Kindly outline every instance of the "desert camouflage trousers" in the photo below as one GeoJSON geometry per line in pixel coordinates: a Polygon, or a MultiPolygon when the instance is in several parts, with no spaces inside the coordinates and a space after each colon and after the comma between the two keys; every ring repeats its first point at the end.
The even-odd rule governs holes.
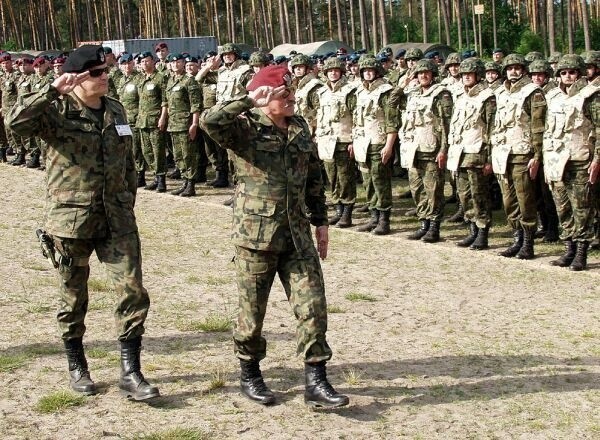
{"type": "Polygon", "coordinates": [[[440,170],[434,160],[425,160],[415,159],[414,166],[409,169],[409,185],[416,207],[418,220],[424,220],[441,221],[445,203],[444,193],[445,175],[445,170],[440,170]]]}
{"type": "Polygon", "coordinates": [[[173,148],[174,156],[177,168],[179,169],[183,178],[190,180],[194,179],[197,171],[198,163],[198,156],[197,152],[198,144],[190,140],[188,131],[180,131],[176,132],[170,132],[173,148]]]}
{"type": "Polygon", "coordinates": [[[565,167],[562,182],[551,182],[551,189],[562,230],[561,237],[563,241],[569,239],[576,241],[590,241],[594,239],[594,232],[593,225],[595,214],[594,197],[594,188],[588,181],[589,175],[587,171],[590,162],[580,162],[568,161],[565,167]]]}
{"type": "Polygon", "coordinates": [[[506,166],[506,175],[496,175],[501,189],[504,209],[509,226],[514,230],[522,229],[533,233],[536,231],[537,223],[537,212],[534,180],[530,179],[527,162],[509,163],[506,166]]]}
{"type": "Polygon", "coordinates": [[[490,189],[489,181],[491,176],[483,176],[483,168],[473,167],[459,168],[456,178],[458,196],[461,204],[464,210],[464,219],[468,222],[474,222],[478,228],[483,228],[491,226],[491,212],[490,189]]]}
{"type": "Polygon", "coordinates": [[[244,360],[262,360],[266,355],[266,341],[262,334],[263,322],[265,315],[270,291],[276,274],[278,275],[296,319],[297,355],[303,355],[305,362],[315,362],[331,359],[332,353],[326,340],[327,320],[327,308],[322,271],[316,251],[308,256],[301,256],[292,245],[289,251],[281,252],[260,251],[237,246],[235,259],[239,297],[238,319],[233,334],[235,354],[238,358],[244,360]]]}
{"type": "Polygon", "coordinates": [[[392,190],[391,186],[392,178],[392,171],[393,157],[385,165],[381,160],[381,151],[385,146],[382,144],[371,144],[368,148],[366,158],[366,163],[359,163],[359,169],[362,173],[363,183],[365,189],[367,202],[371,211],[375,210],[382,211],[390,211],[392,207],[392,190]]]}
{"type": "Polygon", "coordinates": [[[136,232],[113,238],[77,239],[52,236],[57,254],[73,261],[69,264],[63,260],[58,269],[60,300],[57,316],[59,330],[63,339],[81,338],[87,329],[84,322],[88,307],[89,258],[94,250],[98,258],[105,266],[108,279],[113,284],[118,300],[114,315],[119,340],[123,341],[141,336],[144,332],[144,326],[150,303],[148,294],[142,283],[142,266],[139,236],[136,232]]]}
{"type": "Polygon", "coordinates": [[[355,204],[356,198],[356,181],[355,162],[347,150],[348,143],[338,144],[332,160],[324,160],[323,162],[329,183],[332,196],[331,201],[335,204],[341,203],[345,205],[355,204]]]}
{"type": "Polygon", "coordinates": [[[156,128],[140,128],[140,139],[142,148],[143,156],[151,171],[152,171],[157,175],[165,175],[167,170],[166,159],[166,138],[165,133],[156,128]]]}

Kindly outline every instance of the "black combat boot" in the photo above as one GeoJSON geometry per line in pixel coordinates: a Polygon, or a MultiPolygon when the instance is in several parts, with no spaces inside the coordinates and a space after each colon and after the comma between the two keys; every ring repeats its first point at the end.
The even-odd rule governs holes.
{"type": "Polygon", "coordinates": [[[166,186],[166,179],[165,175],[160,175],[158,176],[157,177],[157,184],[156,191],[160,193],[162,193],[166,192],[167,187],[166,186]]]}
{"type": "Polygon", "coordinates": [[[561,267],[566,267],[570,266],[573,261],[574,260],[577,248],[577,244],[570,239],[564,241],[565,252],[562,256],[557,259],[550,262],[551,265],[561,267]]]}
{"type": "Polygon", "coordinates": [[[40,167],[40,154],[38,153],[32,153],[29,159],[26,163],[26,167],[31,169],[35,169],[40,167]]]}
{"type": "Polygon", "coordinates": [[[391,210],[385,211],[379,211],[379,218],[377,226],[371,231],[375,235],[388,235],[390,232],[390,216],[391,210]]]}
{"type": "Polygon", "coordinates": [[[305,403],[311,406],[318,407],[325,407],[334,408],[348,405],[349,401],[348,397],[335,391],[327,379],[326,370],[326,362],[322,361],[317,363],[305,363],[305,378],[306,384],[304,396],[305,403]]]}
{"type": "Polygon", "coordinates": [[[337,224],[343,214],[344,206],[342,203],[338,203],[334,205],[335,209],[335,213],[334,216],[329,219],[329,225],[333,225],[337,224]]]}
{"type": "Polygon", "coordinates": [[[460,247],[469,247],[476,240],[478,233],[479,228],[477,226],[475,222],[468,222],[469,231],[469,235],[467,236],[463,239],[457,242],[456,245],[460,247]]]}
{"type": "Polygon", "coordinates": [[[576,253],[574,258],[569,268],[570,270],[575,271],[581,271],[586,269],[587,265],[587,253],[589,245],[589,241],[578,241],[576,244],[576,253]]]}
{"type": "Polygon", "coordinates": [[[356,209],[356,212],[364,213],[369,212],[369,208],[368,204],[366,204],[361,206],[356,209]]]}
{"type": "Polygon", "coordinates": [[[340,228],[347,228],[352,226],[352,216],[354,204],[346,204],[344,206],[342,215],[340,219],[337,223],[337,227],[340,228]]]}
{"type": "Polygon", "coordinates": [[[121,341],[121,376],[119,382],[119,386],[121,393],[127,397],[137,401],[153,398],[160,396],[158,388],[149,384],[145,379],[141,371],[140,355],[141,349],[141,336],[137,338],[125,341],[121,341]]]}
{"type": "Polygon", "coordinates": [[[25,155],[22,153],[18,153],[15,157],[10,163],[11,165],[16,166],[20,166],[24,164],[25,164],[25,155]]]}
{"type": "Polygon", "coordinates": [[[486,227],[478,229],[477,237],[473,243],[469,247],[469,249],[474,250],[482,250],[488,248],[488,238],[490,226],[486,226],[486,227]]]}
{"type": "Polygon", "coordinates": [[[227,169],[222,171],[217,171],[216,174],[216,179],[214,183],[211,185],[215,188],[225,188],[229,187],[228,173],[227,169]]]}
{"type": "Polygon", "coordinates": [[[146,185],[145,175],[145,171],[138,171],[137,174],[137,186],[138,188],[147,186],[146,185]]]}
{"type": "Polygon", "coordinates": [[[181,178],[181,171],[178,169],[180,168],[176,168],[172,171],[167,173],[166,176],[171,179],[178,180],[182,179],[181,178]]]}
{"type": "Polygon", "coordinates": [[[380,214],[379,210],[375,209],[371,210],[371,216],[370,220],[366,223],[358,227],[356,230],[360,232],[369,232],[376,228],[377,224],[378,225],[380,214]]]}
{"type": "Polygon", "coordinates": [[[408,239],[413,240],[419,240],[424,236],[425,236],[428,231],[430,227],[430,220],[425,219],[420,222],[421,225],[419,229],[413,233],[407,236],[408,239]]]}
{"type": "Polygon", "coordinates": [[[147,190],[156,190],[158,186],[158,176],[155,175],[154,178],[153,182],[147,185],[144,189],[147,190]]]}
{"type": "Polygon", "coordinates": [[[182,194],[187,187],[188,183],[188,179],[184,179],[184,181],[181,186],[171,192],[172,195],[178,195],[182,194]]]}
{"type": "Polygon", "coordinates": [[[534,238],[539,239],[539,238],[543,238],[546,234],[548,229],[548,217],[545,212],[541,211],[538,211],[537,218],[538,229],[535,231],[534,238]]]}
{"type": "Polygon", "coordinates": [[[15,152],[13,147],[12,146],[8,146],[6,152],[6,154],[10,156],[15,155],[15,152]]]}
{"type": "Polygon", "coordinates": [[[195,183],[194,179],[187,179],[187,184],[183,191],[180,195],[183,197],[191,197],[196,195],[195,188],[195,183]]]}
{"type": "Polygon", "coordinates": [[[240,378],[240,385],[242,394],[252,400],[264,405],[270,405],[275,403],[275,394],[265,385],[259,365],[259,361],[254,360],[250,361],[240,360],[241,373],[240,378]]]}
{"type": "Polygon", "coordinates": [[[430,226],[427,232],[421,239],[423,241],[429,243],[435,243],[439,241],[440,239],[440,221],[431,221],[430,226]]]}
{"type": "Polygon", "coordinates": [[[74,338],[76,339],[64,340],[67,357],[70,377],[70,386],[75,391],[87,395],[96,394],[97,390],[95,385],[90,376],[82,342],[82,338],[74,338]]]}
{"type": "Polygon", "coordinates": [[[1,147],[0,150],[0,163],[5,163],[8,161],[6,153],[6,147],[1,147]]]}
{"type": "Polygon", "coordinates": [[[460,223],[464,222],[464,209],[461,203],[459,203],[457,209],[457,211],[450,217],[449,217],[447,221],[453,223],[460,223]]]}
{"type": "Polygon", "coordinates": [[[513,257],[517,255],[523,244],[523,229],[518,229],[513,231],[513,244],[503,251],[497,254],[504,257],[513,257]]]}
{"type": "Polygon", "coordinates": [[[535,231],[524,231],[523,238],[523,243],[521,247],[516,256],[518,259],[529,260],[535,258],[534,249],[534,237],[535,231]]]}

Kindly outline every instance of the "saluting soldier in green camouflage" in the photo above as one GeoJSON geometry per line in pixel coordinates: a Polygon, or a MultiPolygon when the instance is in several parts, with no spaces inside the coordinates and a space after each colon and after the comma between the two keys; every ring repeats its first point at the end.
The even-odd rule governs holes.
{"type": "Polygon", "coordinates": [[[585,76],[585,65],[583,59],[577,55],[567,54],[562,57],[557,64],[556,75],[561,77],[559,85],[546,94],[548,105],[547,119],[543,142],[543,156],[546,169],[546,178],[550,183],[562,229],[561,239],[565,242],[565,254],[550,264],[562,267],[569,267],[574,271],[586,270],[588,246],[594,237],[593,225],[594,217],[593,186],[597,184],[600,171],[600,89],[597,85],[589,84],[585,76]]]}
{"type": "Polygon", "coordinates": [[[85,394],[94,394],[97,390],[90,376],[82,342],[86,327],[84,322],[88,307],[89,258],[94,251],[107,270],[119,298],[115,316],[121,347],[121,375],[119,386],[124,394],[136,400],[141,400],[159,396],[159,391],[145,380],[140,368],[141,341],[150,301],[142,282],[141,251],[134,211],[136,180],[131,144],[131,136],[124,109],[119,102],[107,97],[108,81],[104,53],[101,46],[84,45],[74,51],[64,65],[64,74],[39,91],[20,97],[18,103],[7,116],[7,124],[21,136],[34,132],[47,141],[47,202],[46,229],[57,253],[61,300],[57,317],[60,331],[66,348],[72,389],[85,394]]]}
{"type": "Polygon", "coordinates": [[[457,173],[457,191],[461,206],[464,207],[464,218],[469,228],[469,235],[457,243],[458,246],[478,250],[488,248],[488,235],[492,220],[490,200],[489,179],[492,173],[490,140],[496,107],[495,95],[484,79],[485,71],[483,63],[475,58],[468,58],[460,63],[459,70],[463,87],[462,92],[455,92],[454,109],[450,124],[448,141],[449,145],[447,169],[457,173]]]}
{"type": "Polygon", "coordinates": [[[541,163],[542,139],[544,128],[546,109],[546,102],[542,90],[527,77],[526,62],[521,54],[510,54],[504,58],[503,73],[506,78],[502,86],[496,89],[497,107],[494,131],[492,137],[492,160],[493,168],[501,187],[504,207],[508,222],[513,231],[513,244],[499,254],[502,256],[529,259],[534,258],[534,235],[536,230],[537,216],[534,181],[541,163]]]}
{"type": "Polygon", "coordinates": [[[166,192],[166,155],[165,132],[167,125],[167,113],[166,78],[154,68],[154,58],[151,52],[144,52],[139,55],[142,76],[138,83],[139,109],[136,127],[140,129],[140,135],[143,155],[150,168],[155,174],[153,183],[147,185],[145,189],[166,192]]]}
{"type": "Polygon", "coordinates": [[[176,53],[173,57],[173,74],[169,77],[166,87],[166,93],[168,105],[168,125],[167,130],[171,136],[175,159],[184,181],[182,186],[171,193],[187,197],[195,195],[195,182],[198,157],[194,148],[199,146],[192,142],[198,135],[198,122],[201,106],[201,94],[199,85],[194,79],[185,74],[185,56],[176,53]]]}
{"type": "Polygon", "coordinates": [[[261,335],[269,294],[274,278],[278,274],[297,319],[297,353],[304,356],[306,380],[305,400],[309,405],[334,407],[348,404],[348,397],[336,393],[327,380],[325,364],[333,355],[326,339],[327,311],[322,270],[318,259],[327,257],[328,233],[325,200],[318,156],[308,126],[303,119],[294,115],[294,95],[290,75],[285,66],[269,66],[258,73],[248,87],[248,96],[221,103],[203,115],[203,125],[208,134],[222,146],[230,150],[238,172],[238,178],[233,215],[233,241],[236,246],[236,261],[240,307],[234,335],[235,351],[241,365],[241,390],[245,396],[262,404],[275,403],[275,396],[264,383],[258,362],[266,356],[266,339],[261,335]],[[317,251],[311,237],[311,222],[316,228],[317,251]],[[310,210],[310,221],[305,210],[310,210]]]}

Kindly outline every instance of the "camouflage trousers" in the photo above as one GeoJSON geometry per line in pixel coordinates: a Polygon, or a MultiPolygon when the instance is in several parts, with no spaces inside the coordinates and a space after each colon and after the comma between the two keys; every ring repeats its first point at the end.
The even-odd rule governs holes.
{"type": "Polygon", "coordinates": [[[562,228],[561,237],[562,240],[571,239],[575,241],[590,241],[594,239],[594,234],[593,225],[595,213],[593,198],[593,188],[588,181],[589,176],[587,170],[590,162],[578,162],[568,161],[565,167],[562,182],[551,182],[551,189],[557,211],[560,224],[562,228]]]}
{"type": "Polygon", "coordinates": [[[7,146],[13,147],[13,150],[17,153],[21,152],[20,149],[17,138],[16,134],[11,130],[9,126],[7,126],[5,120],[3,120],[4,129],[4,133],[6,138],[7,146]]]}
{"type": "Polygon", "coordinates": [[[512,163],[508,162],[506,166],[506,174],[497,176],[502,193],[504,210],[506,215],[509,226],[514,230],[522,229],[529,232],[534,233],[537,226],[537,214],[534,181],[530,178],[527,166],[527,162],[519,163],[512,163]]]}
{"type": "Polygon", "coordinates": [[[166,161],[166,138],[165,133],[156,128],[140,128],[140,140],[144,159],[152,171],[157,175],[165,175],[167,170],[166,161]]]}
{"type": "Polygon", "coordinates": [[[391,187],[393,158],[389,160],[387,164],[382,163],[381,156],[381,151],[385,145],[381,144],[370,144],[367,151],[366,163],[359,163],[359,168],[362,174],[363,179],[363,183],[366,193],[367,202],[370,210],[386,211],[390,211],[392,207],[392,191],[391,187]]]}
{"type": "Polygon", "coordinates": [[[544,225],[550,222],[555,224],[559,223],[557,215],[557,210],[553,198],[552,192],[549,185],[545,180],[544,167],[540,165],[535,181],[536,197],[536,206],[542,225],[544,225]]]}
{"type": "Polygon", "coordinates": [[[335,204],[341,203],[347,205],[354,204],[356,200],[356,183],[355,162],[347,150],[348,143],[337,145],[333,160],[323,160],[329,183],[332,196],[332,202],[335,204]]]}
{"type": "Polygon", "coordinates": [[[180,171],[183,178],[185,179],[192,180],[195,178],[198,164],[198,158],[196,149],[198,145],[190,140],[188,130],[184,131],[170,132],[173,147],[174,157],[177,167],[180,171]]]}
{"type": "Polygon", "coordinates": [[[52,236],[57,253],[57,257],[61,255],[66,258],[71,258],[72,262],[68,265],[62,260],[58,269],[60,300],[57,316],[59,330],[63,339],[81,338],[84,334],[86,329],[84,322],[88,307],[88,280],[90,272],[89,259],[93,251],[104,265],[109,279],[113,284],[118,300],[114,316],[119,340],[124,341],[140,336],[144,333],[144,326],[150,303],[148,294],[142,283],[142,263],[139,236],[137,231],[126,235],[112,238],[78,239],[52,236]]]}
{"type": "Polygon", "coordinates": [[[221,147],[211,138],[205,132],[201,132],[205,140],[205,150],[209,160],[215,171],[223,172],[228,170],[228,157],[227,150],[221,147]]]}
{"type": "Polygon", "coordinates": [[[326,340],[327,320],[327,308],[322,270],[315,250],[309,257],[300,255],[292,245],[289,251],[281,252],[260,251],[237,246],[235,259],[239,297],[239,309],[237,322],[233,334],[235,354],[238,358],[244,360],[262,360],[266,355],[266,339],[261,335],[270,291],[276,274],[279,276],[296,319],[297,355],[303,355],[305,362],[315,362],[331,359],[332,352],[326,340]]]}
{"type": "Polygon", "coordinates": [[[133,152],[136,170],[137,172],[141,172],[145,171],[148,167],[145,160],[142,148],[141,142],[140,129],[136,128],[134,123],[129,123],[132,131],[132,142],[133,152]]]}
{"type": "Polygon", "coordinates": [[[434,160],[422,160],[415,158],[414,166],[409,169],[409,185],[416,207],[418,220],[424,220],[441,221],[445,203],[444,193],[445,175],[445,170],[440,170],[434,160]]]}
{"type": "Polygon", "coordinates": [[[205,139],[202,131],[198,130],[196,138],[192,142],[194,151],[196,152],[196,156],[197,170],[203,169],[205,170],[209,163],[206,151],[205,144],[205,139]]]}
{"type": "Polygon", "coordinates": [[[491,226],[491,207],[489,183],[490,176],[483,176],[483,168],[473,167],[467,168],[459,168],[456,179],[458,196],[461,204],[464,210],[464,219],[468,222],[474,222],[478,228],[483,228],[491,226]]]}
{"type": "Polygon", "coordinates": [[[2,147],[6,147],[8,146],[8,142],[5,125],[4,123],[4,119],[0,114],[0,148],[2,147]]]}

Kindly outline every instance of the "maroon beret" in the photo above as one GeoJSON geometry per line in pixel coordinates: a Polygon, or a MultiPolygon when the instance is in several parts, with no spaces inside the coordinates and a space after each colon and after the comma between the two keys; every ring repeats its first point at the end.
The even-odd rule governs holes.
{"type": "Polygon", "coordinates": [[[15,61],[15,64],[19,65],[28,64],[33,64],[33,60],[30,58],[23,57],[21,58],[20,58],[15,61]]]}
{"type": "Polygon", "coordinates": [[[265,67],[258,72],[247,86],[247,91],[253,91],[262,86],[277,87],[283,85],[289,86],[291,83],[291,75],[286,65],[273,65],[265,67]]]}
{"type": "Polygon", "coordinates": [[[38,57],[34,60],[33,65],[33,67],[37,67],[42,65],[46,63],[46,59],[43,57],[38,57]]]}
{"type": "Polygon", "coordinates": [[[0,55],[0,62],[9,61],[11,60],[11,55],[8,53],[4,53],[0,55]]]}
{"type": "Polygon", "coordinates": [[[155,52],[161,49],[168,49],[168,45],[162,41],[155,46],[155,52]]]}
{"type": "Polygon", "coordinates": [[[66,61],[66,57],[61,56],[54,58],[52,61],[52,65],[63,65],[66,61]]]}

